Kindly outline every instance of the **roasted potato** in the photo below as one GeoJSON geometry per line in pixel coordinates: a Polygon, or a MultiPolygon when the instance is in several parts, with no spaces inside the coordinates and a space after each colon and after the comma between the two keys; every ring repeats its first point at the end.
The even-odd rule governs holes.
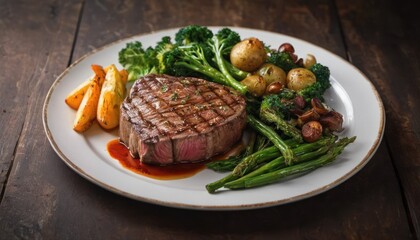
{"type": "Polygon", "coordinates": [[[307,54],[307,55],[303,63],[303,66],[307,69],[311,68],[313,65],[317,63],[317,61],[314,55],[310,54],[307,54]]]}
{"type": "Polygon", "coordinates": [[[125,86],[126,82],[127,84],[128,78],[128,71],[125,69],[123,69],[119,71],[121,78],[121,80],[125,86]]]}
{"type": "Polygon", "coordinates": [[[284,87],[286,84],[286,75],[285,71],[281,68],[273,64],[269,63],[264,63],[257,71],[258,75],[262,76],[266,82],[267,86],[273,83],[274,82],[280,82],[284,87]]]}
{"type": "Polygon", "coordinates": [[[105,76],[106,74],[105,70],[102,66],[94,64],[92,64],[91,67],[94,72],[96,77],[98,78],[99,85],[101,88],[105,80],[105,76]]]}
{"type": "Polygon", "coordinates": [[[89,81],[88,89],[84,95],[76,114],[76,117],[74,121],[73,129],[78,132],[81,133],[87,130],[92,124],[96,118],[96,114],[98,105],[98,102],[101,90],[97,77],[93,79],[95,80],[89,81]]]}
{"type": "Polygon", "coordinates": [[[250,75],[243,80],[242,79],[241,84],[245,85],[250,93],[255,96],[261,96],[265,93],[267,85],[263,77],[259,75],[250,75]]]}
{"type": "Polygon", "coordinates": [[[294,68],[289,71],[287,75],[286,82],[287,80],[287,88],[291,89],[295,91],[299,91],[315,83],[316,82],[316,78],[314,74],[309,70],[304,68],[294,68]]]}
{"type": "Polygon", "coordinates": [[[107,70],[104,83],[103,83],[100,95],[99,100],[97,111],[97,118],[98,122],[102,128],[107,129],[113,129],[119,125],[120,106],[124,99],[126,94],[126,88],[124,83],[119,72],[113,63],[107,70]]]}
{"type": "Polygon", "coordinates": [[[71,92],[69,93],[65,99],[65,103],[72,108],[76,110],[78,109],[82,101],[84,96],[92,82],[94,78],[94,76],[93,75],[90,79],[84,82],[77,87],[71,92]]]}
{"type": "Polygon", "coordinates": [[[244,71],[251,72],[255,71],[266,61],[267,55],[264,45],[259,39],[252,37],[254,38],[249,38],[242,41],[236,44],[232,49],[230,55],[230,60],[233,65],[238,68],[244,71]]]}

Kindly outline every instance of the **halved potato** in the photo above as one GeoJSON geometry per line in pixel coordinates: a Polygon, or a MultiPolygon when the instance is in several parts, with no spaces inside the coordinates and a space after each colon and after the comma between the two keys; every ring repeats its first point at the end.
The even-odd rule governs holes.
{"type": "Polygon", "coordinates": [[[99,100],[97,111],[97,118],[98,122],[102,128],[107,129],[113,129],[119,125],[120,106],[124,99],[126,94],[126,89],[125,85],[122,80],[119,72],[113,63],[112,65],[107,67],[107,71],[100,95],[99,100]]]}
{"type": "Polygon", "coordinates": [[[87,130],[92,124],[96,118],[96,114],[98,105],[98,102],[101,90],[97,77],[92,81],[90,81],[90,85],[88,85],[88,88],[77,111],[75,120],[74,121],[73,129],[78,132],[81,133],[87,130]]]}

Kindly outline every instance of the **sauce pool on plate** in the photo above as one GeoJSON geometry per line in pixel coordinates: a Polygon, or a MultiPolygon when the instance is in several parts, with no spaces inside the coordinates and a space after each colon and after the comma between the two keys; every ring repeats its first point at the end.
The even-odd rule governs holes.
{"type": "Polygon", "coordinates": [[[205,162],[186,164],[180,164],[165,166],[161,166],[145,164],[143,163],[137,158],[132,157],[127,148],[124,144],[120,143],[119,139],[115,139],[110,141],[107,145],[107,150],[111,157],[119,161],[122,166],[127,169],[141,175],[152,178],[162,180],[172,180],[185,178],[190,177],[201,171],[205,169],[205,162]]]}
{"type": "Polygon", "coordinates": [[[145,164],[143,163],[137,158],[132,157],[129,151],[126,146],[119,141],[119,139],[115,139],[108,142],[107,147],[108,152],[112,158],[118,160],[123,167],[138,174],[148,177],[161,180],[172,180],[186,178],[193,176],[206,168],[205,164],[211,161],[222,159],[224,159],[243,148],[243,145],[240,143],[234,146],[228,153],[221,155],[217,156],[210,160],[197,163],[192,163],[178,164],[166,166],[161,166],[145,164]]]}

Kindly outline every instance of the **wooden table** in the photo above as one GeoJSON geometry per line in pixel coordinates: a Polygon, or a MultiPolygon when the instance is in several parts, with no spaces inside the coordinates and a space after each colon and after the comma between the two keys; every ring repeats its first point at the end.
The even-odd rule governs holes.
{"type": "Polygon", "coordinates": [[[0,239],[418,239],[420,235],[420,172],[419,168],[420,154],[420,61],[420,32],[417,9],[407,0],[397,1],[384,0],[328,1],[324,0],[308,1],[200,1],[196,0],[160,1],[14,1],[0,0],[0,62],[1,66],[0,89],[0,239]],[[61,161],[48,142],[42,123],[42,108],[47,92],[58,75],[84,54],[119,39],[142,33],[183,26],[188,24],[237,26],[261,29],[290,35],[314,43],[348,60],[357,67],[370,79],[382,98],[386,112],[386,129],[383,140],[374,156],[361,171],[337,187],[314,197],[288,204],[255,210],[239,211],[202,211],[171,208],[135,201],[110,192],[82,178],[61,161]]]}

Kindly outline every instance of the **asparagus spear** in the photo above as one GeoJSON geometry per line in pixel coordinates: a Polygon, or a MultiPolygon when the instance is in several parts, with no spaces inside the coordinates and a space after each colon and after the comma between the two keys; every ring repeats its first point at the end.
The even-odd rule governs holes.
{"type": "MultiPolygon", "coordinates": [[[[209,193],[214,193],[218,189],[222,187],[227,183],[237,179],[253,170],[258,166],[265,162],[273,159],[277,157],[281,156],[281,154],[275,146],[272,146],[267,148],[260,151],[254,153],[243,159],[243,161],[237,166],[233,172],[229,174],[225,177],[214,182],[207,184],[206,188],[209,193]]],[[[324,138],[312,143],[308,143],[302,144],[295,148],[293,150],[296,155],[301,155],[315,150],[325,145],[330,141],[332,141],[331,138],[324,138]]]]}
{"type": "MultiPolygon", "coordinates": [[[[245,186],[245,181],[254,177],[286,167],[283,156],[281,156],[273,160],[240,178],[233,181],[228,182],[223,186],[232,189],[240,188],[244,188],[245,186]]],[[[324,154],[328,151],[331,146],[327,145],[320,148],[315,151],[304,154],[300,156],[299,157],[299,163],[311,160],[324,154]]]]}
{"type": "MultiPolygon", "coordinates": [[[[280,154],[279,150],[274,146],[273,146],[254,153],[243,159],[242,162],[247,161],[255,161],[262,162],[273,159],[279,156],[280,154]]],[[[231,173],[230,174],[223,178],[212,183],[206,184],[206,188],[209,193],[213,193],[218,189],[222,187],[226,183],[234,180],[240,177],[240,175],[239,175],[231,173]]]]}
{"type": "MultiPolygon", "coordinates": [[[[240,163],[236,166],[232,173],[240,177],[245,175],[253,170],[259,165],[264,162],[271,159],[262,158],[255,153],[255,157],[250,157],[245,159],[240,163]]],[[[293,154],[297,156],[306,153],[316,150],[323,146],[330,144],[335,141],[335,137],[329,137],[323,138],[315,142],[311,143],[304,143],[292,149],[293,154]]],[[[273,146],[274,147],[267,148],[267,152],[261,152],[261,155],[265,156],[268,151],[268,148],[271,152],[273,148],[277,150],[277,154],[273,154],[274,158],[281,156],[277,149],[273,146]]],[[[283,158],[284,160],[284,155],[283,158]]]]}
{"type": "Polygon", "coordinates": [[[290,176],[295,174],[307,172],[318,168],[330,163],[334,161],[338,155],[342,152],[345,147],[356,139],[355,135],[354,137],[348,138],[342,138],[324,155],[315,160],[302,163],[291,166],[284,168],[248,179],[244,183],[243,188],[248,188],[260,186],[269,184],[277,182],[287,176],[290,176]]]}
{"type": "Polygon", "coordinates": [[[292,165],[295,160],[296,162],[296,159],[294,155],[292,150],[290,148],[273,129],[263,123],[253,116],[251,115],[247,115],[247,120],[250,125],[260,133],[264,135],[272,141],[274,145],[278,148],[284,157],[286,165],[292,165]]]}

